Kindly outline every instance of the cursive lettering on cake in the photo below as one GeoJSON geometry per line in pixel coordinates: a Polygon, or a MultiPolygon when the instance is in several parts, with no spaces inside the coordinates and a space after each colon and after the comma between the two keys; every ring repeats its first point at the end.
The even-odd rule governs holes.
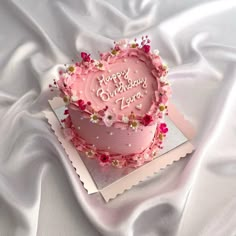
{"type": "Polygon", "coordinates": [[[129,107],[130,103],[132,103],[136,101],[138,99],[142,98],[143,96],[144,95],[140,92],[137,92],[137,93],[130,97],[126,99],[124,98],[126,97],[122,97],[116,100],[115,103],[121,102],[120,103],[120,109],[122,110],[128,107],[129,107]]]}
{"type": "Polygon", "coordinates": [[[126,70],[124,70],[120,72],[115,73],[109,76],[108,75],[105,79],[104,75],[102,75],[99,77],[97,77],[98,81],[99,81],[99,85],[102,86],[102,84],[106,85],[111,81],[112,81],[116,84],[117,82],[121,82],[121,79],[122,75],[125,80],[129,79],[128,78],[129,68],[126,70]]]}

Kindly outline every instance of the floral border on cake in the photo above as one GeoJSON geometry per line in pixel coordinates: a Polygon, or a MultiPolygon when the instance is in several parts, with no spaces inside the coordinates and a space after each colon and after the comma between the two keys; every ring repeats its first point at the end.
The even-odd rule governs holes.
{"type": "Polygon", "coordinates": [[[170,85],[166,78],[168,72],[168,68],[161,58],[158,50],[151,51],[149,36],[143,36],[140,44],[136,38],[131,42],[124,39],[114,43],[114,47],[108,52],[100,54],[100,60],[92,59],[90,54],[81,51],[81,61],[72,63],[59,71],[59,79],[54,81],[49,87],[51,91],[58,89],[63,100],[67,105],[79,110],[83,113],[84,117],[90,119],[91,122],[110,127],[115,125],[122,129],[126,128],[135,131],[143,126],[149,126],[158,123],[155,134],[150,146],[138,153],[128,155],[112,154],[106,151],[97,149],[94,145],[86,143],[84,139],[79,136],[71,120],[68,108],[63,112],[68,117],[62,121],[65,125],[63,132],[66,139],[71,141],[77,150],[85,152],[88,158],[93,158],[98,160],[101,166],[110,165],[118,168],[127,167],[138,167],[149,161],[153,160],[156,156],[158,149],[163,149],[163,141],[169,129],[164,122],[164,116],[168,114],[168,102],[171,92],[170,85]],[[103,71],[107,69],[109,65],[120,59],[128,56],[135,56],[145,63],[151,63],[153,67],[151,71],[157,82],[158,88],[155,92],[155,97],[148,112],[142,116],[137,115],[133,112],[128,116],[115,115],[107,105],[102,110],[95,110],[91,101],[85,101],[73,94],[72,85],[76,80],[85,78],[83,76],[91,72],[103,71]]]}

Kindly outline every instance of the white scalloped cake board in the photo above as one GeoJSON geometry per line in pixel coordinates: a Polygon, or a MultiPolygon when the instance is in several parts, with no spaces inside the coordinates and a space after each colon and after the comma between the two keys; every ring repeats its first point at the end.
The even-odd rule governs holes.
{"type": "MultiPolygon", "coordinates": [[[[61,126],[56,116],[52,110],[50,111],[45,111],[44,113],[52,129],[65,150],[72,164],[80,178],[81,182],[85,183],[84,184],[84,188],[88,191],[88,194],[99,192],[101,193],[103,197],[107,203],[110,199],[114,199],[118,194],[122,194],[124,191],[129,189],[133,186],[138,184],[139,182],[143,181],[152,176],[161,169],[162,169],[190,153],[194,150],[194,146],[188,141],[166,153],[162,155],[150,162],[141,167],[140,167],[129,174],[121,178],[109,185],[99,190],[97,187],[90,174],[79,154],[71,142],[65,139],[61,131],[61,126]]],[[[177,110],[173,104],[169,104],[169,117],[179,130],[190,140],[194,137],[195,132],[193,128],[189,122],[185,120],[182,114],[177,110]]],[[[56,96],[53,100],[49,100],[49,103],[53,110],[65,105],[62,99],[56,96]]]]}

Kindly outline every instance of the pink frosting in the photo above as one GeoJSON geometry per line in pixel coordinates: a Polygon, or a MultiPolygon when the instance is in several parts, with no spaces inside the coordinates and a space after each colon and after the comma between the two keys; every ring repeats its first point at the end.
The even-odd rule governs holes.
{"type": "Polygon", "coordinates": [[[115,56],[116,60],[112,60],[112,64],[109,64],[108,70],[102,71],[92,72],[85,75],[81,75],[79,79],[73,84],[72,88],[75,92],[75,95],[83,100],[91,102],[92,106],[95,110],[100,110],[107,106],[112,109],[115,113],[123,115],[129,115],[133,111],[137,115],[141,116],[149,112],[151,106],[154,99],[154,91],[158,91],[158,85],[157,80],[151,72],[154,67],[150,62],[150,60],[142,61],[137,55],[131,56],[127,55],[124,57],[116,57],[115,56]],[[97,78],[102,78],[101,75],[105,79],[127,70],[129,71],[127,75],[128,79],[134,81],[133,85],[135,86],[130,89],[123,92],[118,93],[115,87],[122,83],[123,86],[128,85],[128,80],[124,79],[124,76],[120,76],[120,80],[115,78],[116,84],[112,80],[106,83],[102,82],[101,87],[97,78]],[[104,101],[96,94],[100,93],[105,95],[103,95],[104,101]],[[131,101],[134,100],[132,103],[127,104],[127,98],[129,101],[129,97],[131,101]],[[143,97],[138,98],[137,93],[138,93],[143,97]],[[140,85],[135,85],[139,83],[140,81],[140,85]]]}

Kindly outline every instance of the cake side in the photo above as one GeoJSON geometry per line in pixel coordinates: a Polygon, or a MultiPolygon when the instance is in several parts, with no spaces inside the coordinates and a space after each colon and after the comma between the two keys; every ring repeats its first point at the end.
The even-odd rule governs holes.
{"type": "Polygon", "coordinates": [[[127,155],[139,153],[143,151],[150,146],[155,134],[157,125],[158,124],[154,123],[152,125],[144,127],[135,131],[128,129],[122,129],[118,128],[114,125],[110,127],[105,126],[101,124],[100,125],[96,124],[90,122],[90,119],[83,118],[81,111],[74,110],[69,107],[69,112],[71,119],[76,131],[82,139],[83,138],[89,144],[94,145],[95,148],[99,150],[107,151],[111,154],[116,154],[127,155]]]}

